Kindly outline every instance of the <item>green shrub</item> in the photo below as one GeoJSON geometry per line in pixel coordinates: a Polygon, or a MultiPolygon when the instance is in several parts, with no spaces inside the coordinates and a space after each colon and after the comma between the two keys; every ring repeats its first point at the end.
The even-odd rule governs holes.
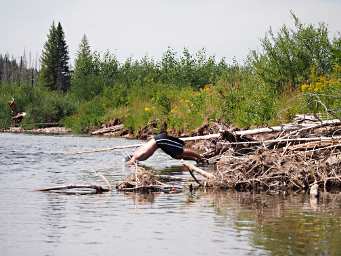
{"type": "Polygon", "coordinates": [[[101,124],[104,116],[105,110],[103,103],[99,95],[90,101],[80,104],[79,108],[77,113],[64,119],[64,124],[75,132],[78,133],[86,133],[95,127],[101,124]]]}
{"type": "Polygon", "coordinates": [[[284,25],[276,35],[270,29],[265,38],[261,40],[263,49],[262,53],[253,52],[249,57],[250,62],[256,74],[265,82],[281,90],[288,86],[296,88],[303,82],[309,78],[311,67],[315,66],[319,74],[326,74],[330,72],[334,61],[333,54],[333,47],[328,37],[328,30],[326,25],[321,23],[316,27],[310,24],[302,24],[294,14],[292,14],[295,24],[295,29],[290,29],[284,25]]]}
{"type": "Polygon", "coordinates": [[[315,113],[320,112],[324,112],[331,117],[336,118],[341,118],[341,65],[335,65],[332,72],[327,75],[318,75],[316,70],[312,70],[310,78],[311,83],[305,83],[301,85],[301,89],[305,96],[305,100],[308,111],[315,113]]]}
{"type": "Polygon", "coordinates": [[[18,112],[26,112],[27,114],[23,120],[22,125],[26,128],[40,127],[42,123],[60,122],[63,118],[72,114],[76,108],[74,101],[67,96],[60,92],[52,91],[42,87],[36,86],[33,87],[29,86],[19,86],[12,84],[3,85],[0,88],[0,101],[2,106],[0,112],[1,122],[4,126],[8,126],[10,123],[10,110],[7,103],[12,97],[15,99],[18,112]]]}

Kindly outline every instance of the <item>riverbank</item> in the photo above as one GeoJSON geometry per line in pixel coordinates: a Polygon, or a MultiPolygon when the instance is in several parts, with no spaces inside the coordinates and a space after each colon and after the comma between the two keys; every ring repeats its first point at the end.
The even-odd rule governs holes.
{"type": "Polygon", "coordinates": [[[32,134],[36,134],[55,135],[61,135],[70,134],[72,133],[71,129],[70,129],[63,127],[51,127],[43,128],[29,129],[25,129],[21,127],[10,127],[7,129],[5,129],[0,132],[9,133],[15,133],[32,134]]]}

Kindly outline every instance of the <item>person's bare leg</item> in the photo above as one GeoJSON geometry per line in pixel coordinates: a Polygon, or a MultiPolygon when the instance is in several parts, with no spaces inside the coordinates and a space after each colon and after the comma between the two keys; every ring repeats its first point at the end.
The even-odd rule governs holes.
{"type": "Polygon", "coordinates": [[[203,159],[200,155],[196,153],[191,150],[187,149],[184,149],[183,154],[178,158],[181,158],[185,160],[190,160],[199,161],[203,159]]]}
{"type": "Polygon", "coordinates": [[[157,147],[155,139],[152,139],[140,147],[138,148],[137,148],[132,157],[128,162],[128,164],[132,164],[136,161],[143,161],[147,159],[156,151],[158,147],[157,147]]]}

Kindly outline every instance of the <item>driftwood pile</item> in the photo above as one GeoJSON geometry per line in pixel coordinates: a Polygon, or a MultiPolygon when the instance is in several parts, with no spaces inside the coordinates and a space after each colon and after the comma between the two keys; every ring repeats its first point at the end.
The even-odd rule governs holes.
{"type": "Polygon", "coordinates": [[[240,131],[225,131],[219,139],[209,142],[203,142],[208,150],[204,153],[213,161],[217,161],[214,172],[207,172],[191,165],[184,165],[194,173],[198,173],[205,179],[197,182],[207,187],[235,189],[239,191],[256,191],[307,190],[314,184],[318,184],[320,188],[327,190],[335,188],[341,189],[341,120],[329,120],[327,121],[303,122],[274,127],[240,131]]]}
{"type": "Polygon", "coordinates": [[[124,179],[124,181],[120,182],[116,187],[117,191],[130,192],[135,192],[146,193],[155,192],[174,193],[182,192],[182,188],[178,186],[167,184],[160,180],[166,179],[170,179],[155,174],[153,171],[146,169],[136,164],[135,167],[135,172],[124,179]]]}

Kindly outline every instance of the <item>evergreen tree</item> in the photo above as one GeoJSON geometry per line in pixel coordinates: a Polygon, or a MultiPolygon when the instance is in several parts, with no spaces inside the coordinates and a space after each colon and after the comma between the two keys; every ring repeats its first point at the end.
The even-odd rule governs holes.
{"type": "Polygon", "coordinates": [[[56,80],[55,76],[56,64],[56,55],[55,57],[56,51],[56,28],[54,22],[51,26],[49,31],[48,38],[44,46],[41,59],[41,65],[40,80],[44,85],[45,86],[52,89],[55,89],[56,80]]]}
{"type": "Polygon", "coordinates": [[[67,91],[70,86],[70,72],[68,64],[69,58],[67,46],[65,41],[64,34],[62,27],[60,23],[58,23],[57,28],[53,23],[49,31],[48,38],[47,42],[45,43],[41,59],[41,69],[40,80],[42,84],[49,88],[53,90],[58,90],[67,91]]]}
{"type": "Polygon", "coordinates": [[[84,34],[82,38],[80,43],[79,48],[75,62],[75,66],[73,75],[73,79],[81,78],[82,77],[88,74],[94,73],[95,72],[94,68],[90,46],[86,35],[84,34]]]}
{"type": "Polygon", "coordinates": [[[102,76],[99,75],[100,71],[100,64],[99,57],[91,52],[91,49],[86,35],[84,35],[81,40],[79,48],[75,62],[75,66],[74,71],[72,75],[72,85],[71,90],[73,94],[77,96],[78,99],[83,100],[88,100],[99,94],[103,90],[102,76]]]}
{"type": "Polygon", "coordinates": [[[60,23],[58,23],[57,30],[56,29],[57,37],[57,46],[58,52],[57,50],[58,55],[57,62],[58,63],[57,68],[58,72],[57,73],[57,77],[56,86],[58,90],[66,91],[69,89],[70,85],[70,76],[69,63],[68,65],[69,59],[68,48],[65,39],[64,33],[62,27],[60,23]]]}

